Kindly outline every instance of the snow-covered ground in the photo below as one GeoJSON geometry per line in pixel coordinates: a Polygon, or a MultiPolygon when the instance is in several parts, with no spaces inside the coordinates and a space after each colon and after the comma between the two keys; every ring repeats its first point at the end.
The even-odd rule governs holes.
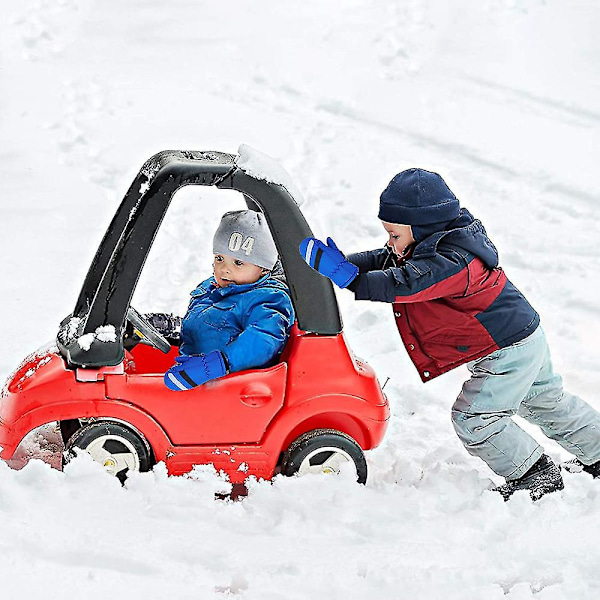
{"type": "MultiPolygon", "coordinates": [[[[270,1],[24,0],[3,3],[0,25],[0,174],[2,185],[0,232],[0,379],[4,379],[25,354],[55,337],[59,321],[71,311],[93,254],[116,207],[144,160],[162,148],[234,151],[244,142],[278,159],[304,194],[303,211],[317,236],[331,235],[345,251],[378,247],[385,240],[376,216],[379,193],[396,172],[414,165],[440,172],[464,204],[485,223],[508,274],[541,313],[557,367],[569,387],[600,409],[600,186],[597,180],[600,138],[600,8],[595,0],[455,0],[270,1]]],[[[499,479],[463,449],[452,428],[448,411],[467,374],[465,367],[423,386],[400,345],[389,306],[353,302],[350,294],[338,294],[350,346],[375,367],[391,401],[393,417],[385,443],[368,455],[370,478],[365,488],[342,478],[279,479],[254,484],[243,502],[213,500],[223,483],[205,468],[183,478],[168,478],[163,468],[130,478],[125,489],[84,456],[62,473],[37,460],[17,472],[0,463],[0,598],[189,598],[300,599],[485,598],[596,599],[600,590],[598,535],[600,484],[583,475],[565,475],[565,490],[532,504],[523,492],[506,503],[486,489],[499,479]]],[[[134,299],[138,310],[184,310],[189,290],[210,271],[210,241],[220,213],[243,205],[237,195],[210,189],[181,190],[160,231],[134,299]]],[[[559,460],[568,457],[555,443],[543,440],[549,454],[559,460]]]]}

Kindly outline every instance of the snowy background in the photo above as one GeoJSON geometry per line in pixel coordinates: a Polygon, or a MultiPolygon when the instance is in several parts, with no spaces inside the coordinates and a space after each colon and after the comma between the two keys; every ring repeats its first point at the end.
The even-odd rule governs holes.
{"type": "MultiPolygon", "coordinates": [[[[205,0],[25,0],[3,2],[0,24],[0,256],[0,380],[28,353],[55,336],[59,321],[71,311],[90,262],[115,209],[145,159],[162,149],[220,150],[233,153],[244,142],[276,158],[292,176],[306,199],[302,209],[317,236],[331,235],[346,252],[380,246],[386,238],[376,216],[379,193],[396,172],[414,165],[439,172],[464,204],[485,223],[509,276],[540,312],[557,368],[570,388],[600,409],[600,282],[600,186],[597,179],[600,142],[600,8],[595,0],[402,0],[209,1],[205,0]]],[[[64,598],[289,599],[497,598],[596,599],[600,591],[598,535],[600,484],[583,475],[565,474],[565,490],[532,504],[523,492],[507,503],[487,490],[498,478],[463,449],[452,428],[448,411],[468,373],[464,367],[423,386],[404,353],[388,306],[353,302],[350,294],[338,294],[349,345],[375,367],[389,397],[394,415],[384,444],[368,454],[370,477],[366,488],[343,479],[306,478],[254,484],[243,502],[214,501],[214,492],[224,484],[204,468],[187,478],[167,478],[163,468],[130,479],[125,490],[84,457],[60,472],[37,460],[17,472],[0,463],[0,598],[64,598]]],[[[159,234],[134,299],[138,310],[184,311],[189,290],[210,272],[210,239],[222,211],[244,207],[237,195],[203,187],[180,191],[159,234]]],[[[556,460],[569,458],[554,442],[542,442],[556,460]]]]}

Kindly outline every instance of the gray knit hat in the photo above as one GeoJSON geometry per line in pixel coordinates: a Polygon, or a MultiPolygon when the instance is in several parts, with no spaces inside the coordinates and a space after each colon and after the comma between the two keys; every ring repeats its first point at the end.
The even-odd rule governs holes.
{"type": "Polygon", "coordinates": [[[214,236],[213,243],[213,253],[226,255],[271,270],[274,266],[278,258],[278,254],[265,218],[262,213],[250,210],[228,212],[224,214],[214,236]]]}

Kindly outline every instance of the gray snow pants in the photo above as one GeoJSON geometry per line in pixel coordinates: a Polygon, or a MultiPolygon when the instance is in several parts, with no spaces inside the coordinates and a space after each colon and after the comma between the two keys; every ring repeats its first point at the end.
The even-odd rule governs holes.
{"type": "Polygon", "coordinates": [[[600,460],[600,414],[580,398],[564,391],[561,377],[554,373],[548,345],[542,328],[538,327],[530,336],[510,346],[496,351],[467,365],[472,375],[465,383],[452,409],[452,421],[458,435],[469,453],[484,460],[495,473],[511,480],[522,477],[544,452],[543,448],[510,418],[516,414],[539,426],[545,435],[579,458],[586,465],[600,460]]]}

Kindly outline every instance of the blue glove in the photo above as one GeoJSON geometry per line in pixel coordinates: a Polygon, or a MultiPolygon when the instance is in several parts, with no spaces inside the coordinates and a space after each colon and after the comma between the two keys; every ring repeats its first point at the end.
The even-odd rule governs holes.
{"type": "Polygon", "coordinates": [[[164,380],[165,385],[170,389],[176,391],[183,391],[192,389],[209,381],[227,374],[227,370],[222,353],[217,349],[205,355],[195,355],[191,356],[181,355],[176,358],[176,364],[165,373],[164,380]]]}
{"type": "Polygon", "coordinates": [[[300,244],[299,248],[301,254],[308,265],[330,279],[341,288],[345,288],[355,279],[358,274],[358,267],[348,261],[343,254],[337,247],[331,238],[327,238],[327,245],[315,238],[305,238],[300,244]]]}

